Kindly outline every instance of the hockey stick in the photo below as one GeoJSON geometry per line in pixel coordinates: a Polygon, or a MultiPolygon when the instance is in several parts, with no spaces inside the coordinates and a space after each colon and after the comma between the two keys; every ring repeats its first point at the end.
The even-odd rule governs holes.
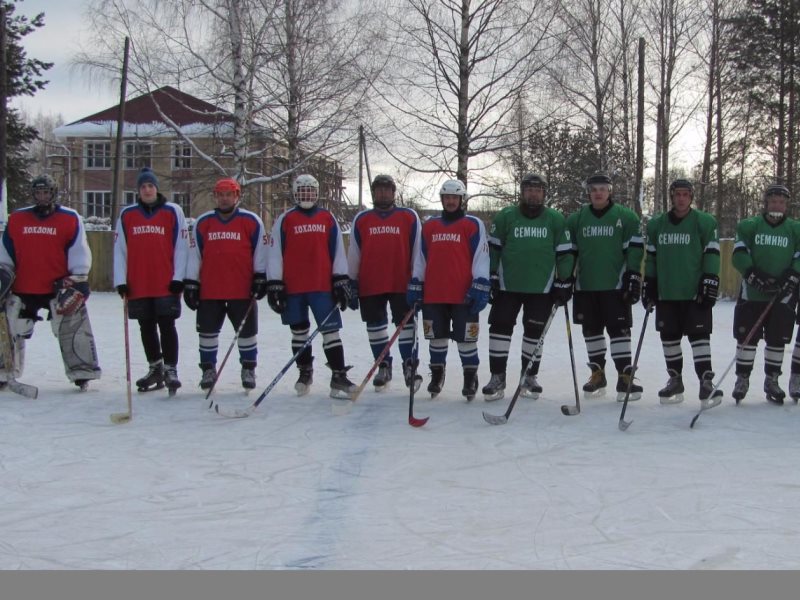
{"type": "Polygon", "coordinates": [[[277,384],[307,347],[311,344],[313,340],[320,332],[322,327],[335,312],[339,308],[336,304],[318,326],[309,336],[308,338],[276,376],[253,403],[245,409],[228,412],[220,408],[220,404],[214,401],[213,406],[216,413],[224,417],[233,418],[243,418],[251,416],[256,409],[277,384]]]}
{"type": "MultiPolygon", "coordinates": [[[[372,376],[378,368],[380,364],[388,354],[392,346],[399,336],[402,330],[416,311],[416,304],[409,309],[409,310],[398,325],[396,329],[364,378],[354,392],[350,400],[353,404],[358,398],[368,384],[372,376]]],[[[416,327],[415,334],[416,336],[416,327]]]]}
{"type": "Polygon", "coordinates": [[[631,367],[630,376],[619,420],[618,426],[621,431],[626,431],[633,421],[625,421],[624,418],[629,400],[634,379],[635,373],[638,367],[638,362],[648,321],[651,313],[654,309],[652,304],[647,306],[644,320],[643,321],[639,339],[633,363],[631,367]]]}
{"type": "MultiPolygon", "coordinates": [[[[735,363],[737,357],[735,355],[709,394],[708,403],[702,405],[700,409],[693,418],[690,424],[690,428],[694,427],[698,419],[702,413],[721,404],[721,397],[714,400],[714,393],[719,387],[735,363]]],[[[746,346],[750,341],[757,331],[762,325],[768,314],[780,295],[780,291],[774,295],[760,315],[758,319],[740,345],[746,346]]]]}
{"type": "MultiPolygon", "coordinates": [[[[224,367],[234,347],[238,340],[248,318],[256,302],[255,296],[253,296],[249,304],[240,324],[219,368],[215,374],[215,378],[211,386],[206,394],[205,399],[208,400],[215,387],[217,381],[218,381],[224,367]]],[[[213,406],[213,401],[209,403],[209,409],[213,406]]]]}
{"type": "Polygon", "coordinates": [[[574,350],[572,338],[569,312],[567,304],[564,304],[564,308],[568,341],[571,364],[575,398],[575,406],[561,405],[561,412],[566,416],[575,416],[581,412],[576,370],[574,354],[574,350]]]}
{"type": "Polygon", "coordinates": [[[511,401],[504,415],[494,415],[484,411],[482,414],[485,421],[492,425],[506,424],[509,417],[521,393],[523,383],[533,366],[534,362],[540,355],[546,333],[548,332],[550,325],[558,309],[558,305],[554,303],[550,314],[546,322],[537,344],[522,374],[518,385],[515,391],[511,401]]]}
{"type": "Polygon", "coordinates": [[[418,346],[417,323],[416,310],[414,313],[414,329],[413,344],[411,356],[411,373],[409,391],[409,404],[408,423],[413,427],[418,428],[424,426],[428,421],[430,417],[420,418],[416,418],[413,413],[414,400],[416,389],[416,378],[418,363],[418,346]]]}
{"type": "Polygon", "coordinates": [[[131,377],[130,345],[129,340],[128,311],[128,300],[126,295],[123,299],[124,329],[124,340],[125,354],[126,376],[127,408],[127,413],[114,413],[110,415],[111,422],[115,424],[129,423],[132,419],[132,400],[131,377]]]}

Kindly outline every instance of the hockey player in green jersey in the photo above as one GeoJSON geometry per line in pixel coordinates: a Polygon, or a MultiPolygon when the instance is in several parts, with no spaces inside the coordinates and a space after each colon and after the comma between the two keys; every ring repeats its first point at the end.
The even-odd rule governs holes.
{"type": "Polygon", "coordinates": [[[764,391],[769,402],[782,405],[785,395],[778,382],[784,357],[784,346],[791,341],[795,315],[796,293],[800,277],[800,233],[797,222],[786,217],[789,201],[789,190],[781,185],[769,185],[764,193],[764,204],[762,214],[741,221],[737,227],[732,262],[743,278],[734,316],[733,333],[737,341],[736,368],[737,377],[732,394],[738,405],[749,389],[749,377],[754,365],[757,344],[762,335],[765,339],[764,362],[764,391]],[[745,347],[743,342],[777,293],[778,298],[745,347]]]}
{"type": "MultiPolygon", "coordinates": [[[[583,387],[585,396],[590,397],[604,394],[607,383],[605,372],[606,354],[606,331],[610,340],[611,355],[618,373],[616,388],[618,402],[624,400],[630,379],[631,359],[631,331],[632,321],[631,306],[639,301],[641,286],[641,267],[643,248],[639,218],[633,211],[614,202],[612,198],[612,181],[608,174],[599,171],[587,178],[586,187],[590,202],[568,217],[567,224],[573,244],[577,251],[577,278],[573,306],[573,319],[576,324],[581,324],[591,371],[590,379],[583,387]]],[[[641,397],[642,387],[633,383],[629,400],[637,400],[641,397]]]]}
{"type": "Polygon", "coordinates": [[[684,387],[682,377],[683,360],[681,342],[682,336],[687,336],[692,348],[695,370],[700,380],[699,399],[706,405],[717,405],[721,400],[722,390],[714,390],[710,343],[712,328],[712,309],[718,296],[720,259],[716,219],[709,214],[692,208],[693,184],[685,179],[677,179],[668,187],[672,205],[670,212],[658,214],[649,221],[647,227],[647,251],[642,299],[646,307],[656,305],[656,327],[660,334],[669,379],[666,386],[658,392],[661,404],[673,404],[683,401],[684,387]]]}
{"type": "Polygon", "coordinates": [[[519,205],[506,207],[497,214],[492,224],[488,238],[490,250],[491,296],[492,306],[489,317],[490,330],[490,343],[489,347],[491,380],[482,390],[486,402],[503,398],[506,384],[506,370],[514,326],[521,307],[523,312],[523,335],[521,353],[521,368],[524,375],[529,360],[535,360],[521,384],[522,395],[536,399],[542,391],[537,379],[541,355],[532,356],[559,293],[565,304],[569,297],[574,259],[572,246],[562,213],[545,206],[547,182],[543,176],[530,173],[522,177],[519,205]]]}

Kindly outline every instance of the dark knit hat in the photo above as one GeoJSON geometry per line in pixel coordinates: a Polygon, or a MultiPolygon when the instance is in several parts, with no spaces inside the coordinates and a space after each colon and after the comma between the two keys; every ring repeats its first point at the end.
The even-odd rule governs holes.
{"type": "Polygon", "coordinates": [[[158,189],[159,186],[157,177],[151,168],[145,167],[140,170],[137,179],[137,191],[144,183],[150,183],[158,189]]]}

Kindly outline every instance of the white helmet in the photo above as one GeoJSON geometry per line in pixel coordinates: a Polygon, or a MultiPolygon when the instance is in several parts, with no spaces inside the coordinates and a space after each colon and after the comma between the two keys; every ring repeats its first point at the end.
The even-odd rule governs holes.
{"type": "Polygon", "coordinates": [[[319,191],[319,183],[312,175],[306,174],[301,174],[294,180],[292,189],[293,195],[295,203],[304,209],[309,209],[315,206],[317,203],[319,191]],[[306,191],[300,192],[300,188],[313,189],[313,194],[306,191]]]}
{"type": "Polygon", "coordinates": [[[439,192],[440,197],[443,195],[455,195],[460,197],[460,207],[465,209],[467,200],[467,192],[464,183],[459,180],[447,180],[442,185],[439,192]]]}

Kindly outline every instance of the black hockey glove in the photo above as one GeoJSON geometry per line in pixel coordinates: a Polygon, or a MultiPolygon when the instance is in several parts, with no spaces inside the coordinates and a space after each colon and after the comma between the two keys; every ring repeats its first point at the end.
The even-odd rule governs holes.
{"type": "Polygon", "coordinates": [[[646,277],[643,283],[641,295],[642,303],[647,310],[655,306],[658,300],[658,288],[657,279],[653,277],[646,277]]]}
{"type": "Polygon", "coordinates": [[[642,279],[641,272],[629,270],[624,273],[622,284],[623,297],[628,304],[633,305],[639,301],[641,295],[642,279]]]}
{"type": "Polygon", "coordinates": [[[283,313],[287,307],[287,296],[285,283],[281,280],[270,280],[266,282],[267,288],[267,298],[270,308],[275,312],[279,314],[283,313]]]}
{"type": "Polygon", "coordinates": [[[567,304],[572,297],[575,279],[571,277],[565,280],[563,279],[557,279],[553,282],[550,293],[553,300],[558,306],[563,306],[567,304]]]}
{"type": "Polygon", "coordinates": [[[183,298],[186,305],[189,309],[194,311],[198,308],[200,299],[199,298],[200,283],[195,280],[186,279],[184,282],[183,298]]]}
{"type": "Polygon", "coordinates": [[[348,306],[351,296],[351,290],[349,277],[346,275],[334,275],[332,279],[332,294],[336,302],[339,306],[340,310],[344,311],[348,306]]]}
{"type": "Polygon", "coordinates": [[[484,278],[480,277],[473,280],[471,285],[466,294],[465,302],[469,307],[469,312],[474,315],[480,313],[486,306],[490,298],[491,286],[490,282],[484,278]]]}
{"type": "Polygon", "coordinates": [[[350,309],[354,311],[359,309],[359,287],[358,280],[350,280],[351,288],[351,297],[348,306],[350,309]]]}
{"type": "Polygon", "coordinates": [[[791,268],[788,268],[782,273],[780,281],[780,289],[781,293],[784,298],[791,298],[797,291],[798,287],[800,284],[800,273],[791,268]]]}
{"type": "Polygon", "coordinates": [[[775,277],[756,267],[750,267],[744,274],[744,280],[749,285],[764,293],[772,293],[778,290],[778,283],[775,277]]]}
{"type": "Polygon", "coordinates": [[[116,285],[116,290],[120,297],[124,299],[128,294],[129,292],[128,286],[126,284],[122,284],[117,286],[116,285]]]}
{"type": "Polygon", "coordinates": [[[251,296],[257,300],[261,300],[267,293],[267,281],[265,273],[255,273],[251,285],[251,296]]]}
{"type": "Polygon", "coordinates": [[[490,276],[491,292],[490,290],[489,304],[493,304],[498,297],[501,290],[499,274],[493,272],[490,276]]]}
{"type": "Polygon", "coordinates": [[[169,284],[168,289],[171,294],[179,294],[183,291],[184,287],[183,281],[176,280],[172,280],[169,284]]]}
{"type": "Polygon", "coordinates": [[[719,277],[713,274],[704,273],[699,281],[697,300],[704,308],[710,308],[714,306],[718,297],[719,287],[719,277]]]}

